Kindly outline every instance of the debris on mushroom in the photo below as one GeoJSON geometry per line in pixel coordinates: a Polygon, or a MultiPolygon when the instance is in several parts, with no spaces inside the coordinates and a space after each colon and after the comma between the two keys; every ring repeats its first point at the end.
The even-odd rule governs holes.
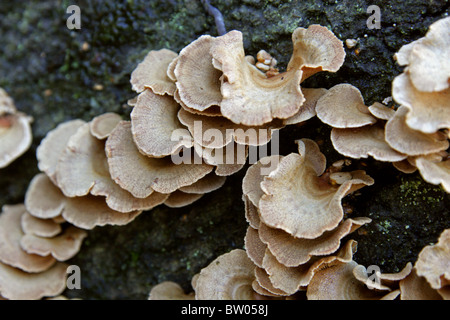
{"type": "Polygon", "coordinates": [[[33,137],[31,127],[32,118],[24,113],[17,110],[11,97],[6,92],[4,89],[0,88],[0,168],[6,167],[23,154],[30,148],[33,137]]]}

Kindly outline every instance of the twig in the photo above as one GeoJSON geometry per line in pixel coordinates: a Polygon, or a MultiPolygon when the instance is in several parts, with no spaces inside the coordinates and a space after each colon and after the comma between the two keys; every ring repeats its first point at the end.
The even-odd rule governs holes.
{"type": "Polygon", "coordinates": [[[219,35],[220,36],[225,34],[226,30],[222,14],[217,8],[211,5],[209,0],[201,0],[202,3],[204,7],[207,11],[209,15],[213,16],[215,21],[217,31],[219,35]]]}

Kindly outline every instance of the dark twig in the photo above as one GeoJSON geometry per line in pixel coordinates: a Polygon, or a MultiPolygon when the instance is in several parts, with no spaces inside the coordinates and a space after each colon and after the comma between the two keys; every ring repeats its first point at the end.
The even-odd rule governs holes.
{"type": "Polygon", "coordinates": [[[217,31],[219,36],[226,34],[226,30],[222,14],[217,8],[211,5],[209,0],[201,0],[202,3],[204,7],[207,11],[209,15],[213,16],[215,21],[217,31]]]}

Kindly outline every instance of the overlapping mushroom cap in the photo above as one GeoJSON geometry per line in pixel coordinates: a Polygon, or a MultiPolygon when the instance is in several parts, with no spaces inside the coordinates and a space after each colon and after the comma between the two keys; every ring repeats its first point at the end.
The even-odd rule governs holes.
{"type": "Polygon", "coordinates": [[[350,261],[356,242],[347,242],[341,249],[341,239],[372,220],[367,217],[345,218],[341,202],[342,198],[364,186],[373,184],[373,180],[362,171],[341,172],[336,169],[326,171],[326,159],[315,142],[308,139],[298,140],[299,154],[292,153],[286,156],[273,156],[264,158],[250,167],[243,180],[243,188],[246,216],[249,225],[245,239],[246,251],[250,259],[256,264],[254,289],[261,294],[271,296],[290,296],[305,288],[316,271],[320,269],[322,264],[329,264],[335,261],[350,261]]]}
{"type": "Polygon", "coordinates": [[[70,225],[62,224],[52,219],[42,219],[31,216],[23,203],[15,205],[4,205],[0,218],[0,295],[8,299],[30,300],[56,296],[62,293],[66,286],[67,266],[64,262],[70,259],[79,251],[82,241],[88,235],[85,231],[70,225]]]}
{"type": "Polygon", "coordinates": [[[24,153],[30,148],[32,141],[32,133],[31,126],[32,118],[21,112],[17,111],[12,98],[8,95],[4,89],[0,88],[0,168],[3,168],[7,166],[24,153]]]}

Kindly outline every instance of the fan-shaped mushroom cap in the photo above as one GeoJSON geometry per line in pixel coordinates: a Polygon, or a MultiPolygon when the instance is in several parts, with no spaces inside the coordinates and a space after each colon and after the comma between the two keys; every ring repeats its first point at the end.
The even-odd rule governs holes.
{"type": "Polygon", "coordinates": [[[107,140],[106,147],[109,169],[113,180],[134,196],[140,198],[148,197],[152,192],[156,191],[162,193],[169,194],[182,187],[190,185],[202,178],[213,170],[213,166],[202,163],[203,164],[175,164],[170,157],[160,158],[153,158],[147,157],[139,152],[133,141],[131,129],[131,123],[128,121],[121,121],[116,127],[107,140]]]}
{"type": "Polygon", "coordinates": [[[183,147],[192,147],[192,138],[186,130],[182,130],[179,132],[187,132],[177,140],[172,137],[174,130],[184,129],[177,117],[180,107],[172,97],[166,95],[164,96],[158,95],[150,90],[146,90],[138,96],[137,102],[131,113],[131,128],[134,141],[141,153],[150,157],[155,157],[159,158],[177,153],[183,147]]]}
{"type": "Polygon", "coordinates": [[[100,140],[106,139],[118,123],[122,120],[121,116],[115,113],[111,112],[107,112],[98,116],[94,118],[90,121],[90,133],[95,137],[100,140]]]}
{"type": "Polygon", "coordinates": [[[351,233],[363,225],[372,221],[368,218],[355,218],[342,221],[335,229],[323,233],[320,237],[313,239],[309,239],[295,238],[283,231],[279,229],[270,228],[263,224],[261,224],[258,230],[262,242],[266,244],[271,253],[275,256],[278,261],[284,265],[290,267],[295,267],[305,263],[310,260],[312,256],[322,256],[331,254],[339,249],[342,238],[351,233]]]}
{"type": "Polygon", "coordinates": [[[167,70],[170,63],[177,57],[177,53],[167,49],[163,49],[159,50],[153,50],[148,53],[142,62],[141,61],[133,72],[132,72],[130,81],[133,90],[139,93],[149,88],[153,90],[156,93],[162,95],[166,94],[173,95],[176,88],[175,83],[167,76],[167,70]]]}
{"type": "Polygon", "coordinates": [[[409,112],[407,108],[403,106],[400,106],[395,113],[393,117],[388,120],[385,127],[385,138],[387,143],[394,149],[402,153],[412,156],[423,155],[437,152],[443,150],[445,150],[450,146],[446,136],[440,132],[428,134],[412,129],[406,125],[406,121],[409,112]]]}
{"type": "Polygon", "coordinates": [[[196,281],[195,294],[197,300],[253,300],[255,292],[252,288],[252,283],[254,279],[254,270],[255,266],[249,258],[244,250],[240,249],[235,249],[220,256],[213,261],[206,267],[202,269],[196,281]]]}
{"type": "Polygon", "coordinates": [[[308,261],[308,262],[297,267],[288,267],[280,263],[271,252],[267,249],[262,262],[264,273],[257,269],[255,271],[256,278],[260,285],[274,294],[291,295],[306,287],[310,282],[315,273],[324,268],[329,267],[335,264],[346,263],[352,260],[352,256],[356,247],[356,242],[353,240],[349,240],[336,254],[323,257],[314,257],[308,261]]]}
{"type": "Polygon", "coordinates": [[[196,182],[188,186],[182,187],[178,190],[185,193],[194,194],[203,194],[211,192],[216,190],[223,186],[227,178],[223,176],[218,176],[214,173],[210,173],[196,182]]]}
{"type": "Polygon", "coordinates": [[[221,90],[223,98],[220,105],[223,116],[235,123],[250,126],[262,125],[271,121],[275,118],[285,119],[293,115],[298,111],[305,100],[299,86],[302,75],[302,70],[294,70],[274,76],[269,78],[246,59],[243,47],[242,33],[234,30],[222,36],[215,39],[210,50],[213,57],[213,63],[215,67],[223,72],[221,90]]]}
{"type": "Polygon", "coordinates": [[[385,293],[381,294],[377,291],[368,289],[366,285],[355,277],[353,273],[354,268],[358,266],[357,262],[352,261],[347,263],[337,264],[328,268],[319,271],[314,275],[309,284],[307,290],[307,296],[309,300],[366,300],[381,299],[385,293]]]}
{"type": "Polygon", "coordinates": [[[90,230],[97,226],[112,225],[116,225],[118,226],[127,224],[134,220],[142,211],[138,210],[130,212],[124,213],[113,210],[107,205],[103,197],[88,195],[81,197],[67,198],[65,208],[62,215],[66,221],[80,228],[90,230]]]}
{"type": "Polygon", "coordinates": [[[13,114],[0,115],[0,168],[4,168],[24,153],[30,148],[32,141],[32,137],[31,124],[32,118],[20,112],[13,114]]]}
{"type": "Polygon", "coordinates": [[[38,167],[41,171],[46,173],[53,183],[57,184],[56,177],[56,169],[58,160],[64,151],[71,136],[75,134],[80,127],[86,123],[85,121],[78,119],[68,121],[60,124],[54,129],[47,133],[46,137],[41,142],[37,149],[36,153],[38,162],[38,167]]]}
{"type": "Polygon", "coordinates": [[[164,202],[165,205],[171,208],[178,208],[183,207],[189,205],[193,203],[202,197],[204,194],[185,193],[179,190],[175,190],[177,191],[172,192],[169,196],[164,202]]]}
{"type": "Polygon", "coordinates": [[[355,87],[349,84],[337,84],[328,90],[317,102],[316,107],[317,117],[323,122],[335,128],[354,128],[376,123],[376,119],[371,114],[368,108],[364,103],[364,100],[359,90],[355,87]]]}
{"type": "Polygon", "coordinates": [[[50,238],[55,236],[59,234],[62,230],[61,225],[52,219],[40,219],[35,217],[26,211],[21,218],[21,228],[25,234],[34,235],[39,237],[50,238]]]}
{"type": "Polygon", "coordinates": [[[343,42],[338,39],[332,32],[325,27],[318,25],[310,25],[307,29],[303,28],[297,28],[292,35],[293,46],[294,48],[292,56],[286,70],[301,68],[303,72],[302,81],[316,73],[322,71],[337,72],[342,65],[346,54],[343,46],[343,42]]]}
{"type": "Polygon", "coordinates": [[[369,112],[375,117],[378,119],[384,120],[388,120],[394,116],[395,112],[395,110],[384,105],[378,102],[375,102],[374,104],[368,107],[369,112]]]}
{"type": "Polygon", "coordinates": [[[411,80],[414,85],[418,90],[428,92],[437,91],[441,91],[449,88],[450,70],[450,51],[448,50],[450,46],[450,36],[449,32],[450,26],[450,17],[446,17],[435,22],[431,25],[425,37],[414,43],[409,53],[408,62],[408,68],[411,80]]]}
{"type": "Polygon", "coordinates": [[[151,289],[148,300],[194,300],[195,298],[194,293],[186,294],[183,289],[180,285],[174,282],[170,281],[165,281],[156,285],[151,289]]]}
{"type": "Polygon", "coordinates": [[[417,275],[425,277],[426,279],[433,289],[441,289],[444,285],[448,285],[450,281],[450,229],[446,229],[441,234],[436,244],[424,247],[420,253],[415,264],[417,275]]]}
{"type": "Polygon", "coordinates": [[[39,273],[28,273],[4,264],[0,262],[0,291],[1,295],[10,300],[37,300],[44,297],[60,295],[66,287],[67,269],[68,265],[58,262],[51,267],[49,269],[39,273]]]}
{"type": "Polygon", "coordinates": [[[30,234],[26,234],[21,238],[20,243],[21,248],[26,252],[30,254],[36,254],[42,256],[52,255],[57,261],[66,261],[73,257],[80,249],[82,242],[87,236],[87,232],[78,228],[73,226],[70,226],[60,234],[51,238],[45,238],[30,234]]]}
{"type": "Polygon", "coordinates": [[[444,189],[447,193],[450,193],[450,159],[444,160],[446,161],[436,162],[429,160],[425,157],[419,157],[414,160],[415,167],[417,167],[423,179],[429,183],[438,185],[441,184],[444,189]]]}
{"type": "Polygon", "coordinates": [[[323,172],[325,167],[325,158],[314,141],[307,139],[302,139],[299,143],[299,154],[293,153],[284,157],[280,162],[276,170],[272,171],[261,183],[261,188],[265,193],[261,198],[258,206],[262,221],[270,227],[281,229],[295,237],[309,239],[316,238],[326,231],[334,229],[342,219],[343,211],[341,200],[348,194],[364,186],[373,184],[373,180],[362,171],[353,171],[351,179],[338,186],[332,186],[319,177],[323,172]]]}
{"type": "Polygon", "coordinates": [[[260,199],[264,194],[261,188],[261,183],[264,179],[271,171],[275,170],[283,156],[275,155],[265,157],[259,160],[248,168],[246,173],[243,179],[242,185],[243,191],[244,196],[250,201],[253,206],[258,207],[260,199]]]}
{"type": "Polygon", "coordinates": [[[441,300],[442,298],[436,290],[432,289],[430,285],[424,277],[419,277],[417,274],[415,269],[413,268],[410,274],[404,279],[399,282],[400,292],[401,292],[400,299],[403,300],[441,300]]]}
{"type": "Polygon", "coordinates": [[[220,87],[220,82],[221,72],[213,67],[210,50],[213,43],[216,39],[208,35],[203,35],[181,50],[177,59],[174,71],[174,75],[176,79],[176,85],[178,92],[180,98],[186,106],[195,110],[203,111],[212,106],[216,105],[220,105],[222,98],[220,87]]]}
{"type": "Polygon", "coordinates": [[[47,219],[58,217],[62,212],[65,206],[65,197],[58,187],[54,185],[48,176],[43,173],[38,173],[31,181],[25,195],[25,205],[28,212],[36,218],[47,219]]]}
{"type": "Polygon", "coordinates": [[[357,128],[349,128],[347,129],[333,128],[331,132],[331,140],[335,150],[341,154],[354,159],[367,158],[370,156],[379,161],[397,162],[406,159],[407,155],[401,153],[393,149],[385,140],[385,129],[378,125],[374,125],[357,128]]]}
{"type": "Polygon", "coordinates": [[[2,207],[3,212],[0,216],[0,261],[11,266],[27,272],[41,272],[50,268],[57,261],[51,256],[45,256],[45,257],[33,254],[28,254],[20,248],[20,240],[24,235],[21,226],[21,218],[26,209],[23,204],[9,206],[9,204],[2,207]]]}
{"type": "Polygon", "coordinates": [[[446,89],[438,92],[423,92],[416,89],[412,83],[407,71],[394,78],[392,85],[392,95],[396,102],[403,106],[407,107],[410,110],[406,116],[406,123],[412,129],[421,131],[425,133],[434,133],[440,129],[446,128],[450,128],[450,108],[448,108],[448,101],[450,101],[450,89],[446,89]]]}

